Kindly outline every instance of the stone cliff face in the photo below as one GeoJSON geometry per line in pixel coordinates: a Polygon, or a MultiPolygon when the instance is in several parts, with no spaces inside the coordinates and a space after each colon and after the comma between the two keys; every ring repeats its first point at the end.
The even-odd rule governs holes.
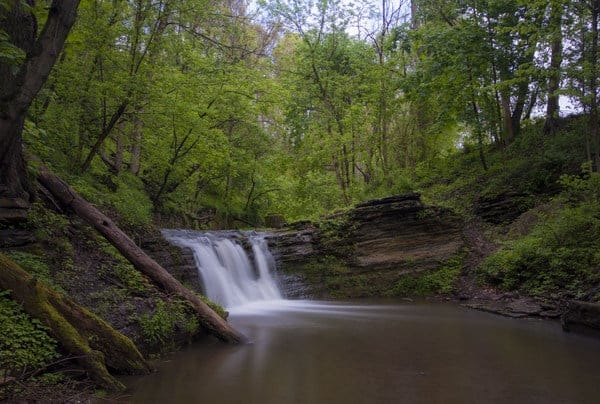
{"type": "Polygon", "coordinates": [[[170,244],[161,234],[155,234],[154,237],[149,237],[144,240],[141,246],[145,252],[182,283],[197,293],[202,293],[202,287],[196,266],[192,250],[187,248],[180,248],[170,244]]]}
{"type": "Polygon", "coordinates": [[[279,263],[283,281],[292,298],[303,295],[345,297],[378,296],[389,294],[402,277],[413,277],[423,273],[434,271],[458,253],[463,246],[462,233],[462,220],[450,211],[442,208],[424,206],[418,194],[408,194],[364,202],[349,211],[334,215],[317,224],[304,223],[299,227],[276,232],[269,241],[279,263]],[[310,287],[298,291],[296,285],[303,282],[310,287]]]}

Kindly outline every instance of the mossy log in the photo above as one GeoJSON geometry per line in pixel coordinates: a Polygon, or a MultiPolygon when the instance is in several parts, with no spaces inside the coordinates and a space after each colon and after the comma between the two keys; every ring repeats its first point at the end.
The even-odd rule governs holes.
{"type": "Polygon", "coordinates": [[[38,319],[49,328],[51,334],[69,354],[73,355],[81,366],[98,385],[112,391],[121,391],[125,387],[110,374],[107,368],[122,374],[149,374],[150,367],[131,340],[117,331],[104,321],[83,307],[33,277],[4,255],[0,254],[0,290],[9,290],[13,299],[22,305],[24,310],[32,316],[38,319]]]}
{"type": "Polygon", "coordinates": [[[109,241],[138,270],[144,274],[165,291],[179,295],[188,301],[195,310],[201,325],[206,331],[223,341],[230,343],[237,343],[245,341],[245,337],[234,329],[194,293],[183,285],[150,257],[140,248],[121,230],[115,225],[113,221],[80,196],[67,184],[50,171],[47,167],[42,165],[39,172],[38,181],[62,204],[70,208],[80,217],[91,225],[109,241]]]}

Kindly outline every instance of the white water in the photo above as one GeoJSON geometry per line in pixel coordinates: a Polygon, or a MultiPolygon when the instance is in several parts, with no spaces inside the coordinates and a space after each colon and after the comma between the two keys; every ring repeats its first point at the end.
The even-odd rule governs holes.
{"type": "Polygon", "coordinates": [[[166,230],[162,232],[168,240],[176,245],[189,248],[193,251],[195,261],[204,290],[207,297],[228,309],[245,305],[255,302],[278,300],[282,299],[282,295],[272,275],[275,266],[275,262],[269,250],[263,235],[256,233],[249,233],[245,235],[251,246],[254,259],[251,260],[241,244],[233,237],[231,232],[201,232],[178,230],[166,230]]]}

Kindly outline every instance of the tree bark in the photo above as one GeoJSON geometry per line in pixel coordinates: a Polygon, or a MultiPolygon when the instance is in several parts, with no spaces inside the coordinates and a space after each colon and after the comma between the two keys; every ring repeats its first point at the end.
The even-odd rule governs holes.
{"type": "Polygon", "coordinates": [[[37,23],[33,14],[25,10],[19,0],[14,2],[12,13],[0,20],[0,28],[5,29],[13,39],[15,45],[27,52],[25,61],[16,75],[12,75],[8,66],[0,65],[0,194],[11,197],[28,198],[30,192],[22,149],[22,133],[27,110],[47,79],[59,55],[68,34],[75,20],[79,0],[54,0],[50,7],[45,25],[38,39],[36,40],[37,23]]]}
{"type": "Polygon", "coordinates": [[[95,156],[99,151],[102,145],[105,140],[111,133],[125,112],[126,108],[128,107],[129,103],[128,98],[122,102],[112,116],[110,121],[108,123],[103,129],[98,138],[92,147],[87,156],[83,164],[82,163],[81,171],[84,172],[88,170],[95,156]]]}
{"type": "Polygon", "coordinates": [[[141,164],[142,142],[142,133],[143,123],[139,114],[143,111],[143,107],[136,107],[135,112],[136,112],[133,119],[133,132],[132,136],[131,157],[130,164],[129,168],[130,172],[137,176],[139,173],[141,164]]]}
{"type": "Polygon", "coordinates": [[[75,355],[77,361],[94,381],[101,387],[114,391],[124,390],[125,386],[109,374],[107,367],[121,374],[145,374],[150,372],[149,366],[130,339],[118,332],[107,323],[76,303],[34,278],[5,256],[0,253],[0,289],[9,290],[13,299],[22,305],[25,311],[42,322],[49,329],[51,334],[69,354],[75,355]]]}
{"type": "Polygon", "coordinates": [[[558,0],[551,1],[551,14],[550,19],[551,31],[551,52],[550,69],[548,81],[548,87],[546,113],[546,117],[544,127],[545,134],[551,134],[556,131],[560,109],[559,104],[559,98],[558,91],[560,87],[560,69],[562,62],[562,16],[563,12],[562,7],[562,2],[558,0]]]}
{"type": "Polygon", "coordinates": [[[156,284],[168,292],[176,294],[186,299],[195,310],[203,328],[220,340],[230,343],[239,343],[245,341],[245,337],[234,329],[207,305],[199,299],[197,295],[185,287],[150,257],[140,248],[106,216],[76,193],[71,187],[55,175],[47,168],[42,165],[38,178],[40,183],[51,192],[59,202],[72,209],[75,213],[101,233],[111,244],[141,272],[147,276],[156,284]]]}
{"type": "Polygon", "coordinates": [[[510,98],[507,90],[502,94],[501,98],[503,118],[503,139],[506,145],[511,144],[515,137],[515,134],[513,124],[511,105],[510,102],[510,98]]]}
{"type": "Polygon", "coordinates": [[[596,172],[600,172],[600,136],[598,104],[598,71],[597,67],[598,59],[598,47],[599,35],[598,26],[600,15],[600,0],[593,0],[591,4],[591,38],[589,62],[591,66],[589,80],[590,103],[589,126],[589,131],[593,146],[593,158],[596,172]]]}

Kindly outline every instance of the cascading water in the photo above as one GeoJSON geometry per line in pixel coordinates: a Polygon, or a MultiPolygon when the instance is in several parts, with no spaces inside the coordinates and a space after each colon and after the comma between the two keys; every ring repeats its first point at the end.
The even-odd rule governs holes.
{"type": "Polygon", "coordinates": [[[185,230],[164,230],[163,234],[169,241],[178,246],[190,248],[193,252],[196,265],[207,297],[228,309],[254,302],[276,300],[282,299],[282,295],[273,277],[272,272],[275,266],[275,261],[270,253],[265,239],[265,235],[253,232],[247,233],[219,232],[201,232],[185,230]],[[234,235],[246,237],[252,248],[253,261],[241,245],[234,235]]]}

